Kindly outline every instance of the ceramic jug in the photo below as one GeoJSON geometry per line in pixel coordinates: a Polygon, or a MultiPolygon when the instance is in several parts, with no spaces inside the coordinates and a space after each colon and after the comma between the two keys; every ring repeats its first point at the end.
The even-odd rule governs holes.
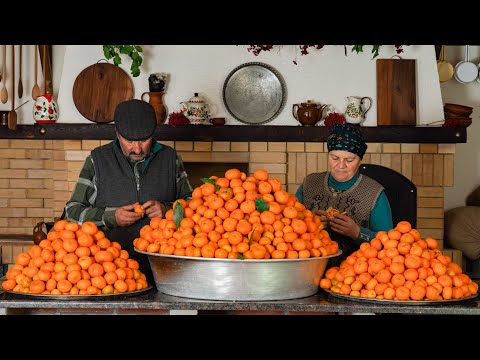
{"type": "Polygon", "coordinates": [[[359,124],[365,120],[365,116],[367,112],[370,108],[372,104],[372,99],[369,97],[365,97],[349,96],[348,98],[347,96],[348,104],[345,111],[345,116],[346,122],[354,124],[359,124]],[[368,106],[364,105],[366,100],[368,100],[368,106]]]}
{"type": "Polygon", "coordinates": [[[38,123],[55,123],[58,118],[58,108],[57,104],[53,99],[53,95],[47,92],[48,93],[38,96],[34,103],[33,110],[33,114],[34,120],[38,123]]]}
{"type": "Polygon", "coordinates": [[[42,222],[37,223],[33,230],[33,235],[32,239],[35,245],[37,245],[43,240],[47,238],[47,234],[44,232],[42,228],[44,224],[43,220],[42,222]]]}
{"type": "Polygon", "coordinates": [[[315,126],[316,123],[321,120],[323,114],[323,110],[328,106],[327,104],[323,105],[312,102],[308,99],[306,103],[296,104],[293,105],[292,110],[293,117],[298,121],[304,126],[315,126]]]}
{"type": "Polygon", "coordinates": [[[145,101],[144,96],[148,95],[149,100],[149,104],[151,104],[155,111],[156,117],[157,125],[160,125],[164,123],[166,119],[167,115],[167,111],[162,99],[164,92],[160,91],[162,92],[144,92],[141,96],[141,100],[145,101]]]}
{"type": "Polygon", "coordinates": [[[194,93],[194,97],[190,98],[189,102],[181,102],[182,107],[182,111],[187,118],[189,119],[191,124],[210,124],[209,119],[211,115],[209,105],[202,98],[198,96],[198,93],[194,93]]]}

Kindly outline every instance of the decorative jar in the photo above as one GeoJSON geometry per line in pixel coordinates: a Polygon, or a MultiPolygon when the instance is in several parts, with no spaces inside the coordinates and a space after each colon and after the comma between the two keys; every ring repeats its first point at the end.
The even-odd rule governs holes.
{"type": "Polygon", "coordinates": [[[58,108],[57,104],[53,99],[53,95],[47,92],[48,93],[38,96],[36,100],[33,107],[33,114],[34,120],[38,123],[55,123],[58,118],[58,108]]]}
{"type": "Polygon", "coordinates": [[[189,119],[191,124],[209,124],[209,119],[211,115],[210,113],[209,104],[205,102],[202,98],[198,96],[198,93],[194,93],[194,97],[190,98],[188,102],[181,102],[182,110],[185,116],[189,119]]]}

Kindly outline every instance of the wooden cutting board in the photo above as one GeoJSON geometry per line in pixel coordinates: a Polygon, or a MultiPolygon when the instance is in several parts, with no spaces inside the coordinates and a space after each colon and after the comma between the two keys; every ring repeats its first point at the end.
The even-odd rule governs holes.
{"type": "Polygon", "coordinates": [[[377,59],[376,64],[377,88],[377,126],[388,125],[410,125],[416,126],[416,60],[412,59],[377,59]]]}
{"type": "Polygon", "coordinates": [[[78,111],[87,119],[99,123],[107,123],[113,121],[115,108],[119,103],[133,98],[133,82],[129,75],[122,69],[110,63],[97,63],[84,69],[76,78],[73,87],[73,101],[78,111]]]}

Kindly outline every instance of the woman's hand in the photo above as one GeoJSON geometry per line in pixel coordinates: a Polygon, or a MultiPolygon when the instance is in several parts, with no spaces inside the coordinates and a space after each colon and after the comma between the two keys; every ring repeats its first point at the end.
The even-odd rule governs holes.
{"type": "Polygon", "coordinates": [[[320,216],[320,217],[324,230],[327,226],[328,222],[327,212],[324,210],[320,210],[314,209],[316,210],[313,210],[314,215],[316,215],[320,216]]]}
{"type": "Polygon", "coordinates": [[[358,238],[360,234],[360,228],[355,222],[352,218],[348,217],[348,215],[338,213],[334,215],[333,219],[331,219],[329,223],[332,230],[340,234],[348,237],[354,240],[358,238]]]}

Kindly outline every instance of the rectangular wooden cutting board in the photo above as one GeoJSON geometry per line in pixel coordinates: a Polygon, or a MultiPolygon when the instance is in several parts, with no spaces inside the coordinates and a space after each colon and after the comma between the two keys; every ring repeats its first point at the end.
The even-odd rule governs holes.
{"type": "Polygon", "coordinates": [[[412,59],[376,59],[377,93],[377,126],[390,125],[407,125],[416,126],[416,60],[412,59]]]}

